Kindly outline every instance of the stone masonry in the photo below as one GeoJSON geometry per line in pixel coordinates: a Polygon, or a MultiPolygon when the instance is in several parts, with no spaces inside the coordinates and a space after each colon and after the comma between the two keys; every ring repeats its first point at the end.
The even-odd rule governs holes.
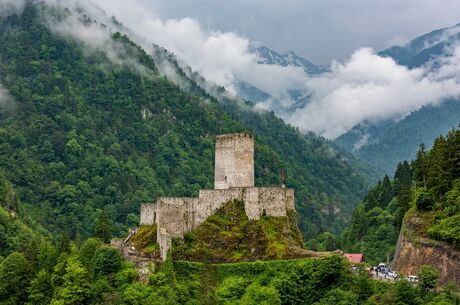
{"type": "Polygon", "coordinates": [[[157,225],[157,239],[160,247],[161,257],[164,260],[170,247],[172,238],[183,238],[184,234],[196,228],[201,224],[227,201],[237,199],[244,201],[246,213],[249,219],[258,219],[264,215],[277,217],[286,216],[289,210],[295,210],[294,199],[294,190],[281,187],[254,187],[254,137],[249,134],[238,133],[216,136],[215,167],[215,190],[200,190],[198,198],[168,197],[162,197],[157,199],[156,203],[142,204],[141,209],[140,225],[157,225]]]}

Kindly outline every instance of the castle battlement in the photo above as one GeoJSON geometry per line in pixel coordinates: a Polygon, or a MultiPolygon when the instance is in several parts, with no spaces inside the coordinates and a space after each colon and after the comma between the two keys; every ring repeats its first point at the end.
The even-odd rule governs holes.
{"type": "Polygon", "coordinates": [[[220,135],[216,137],[215,168],[215,190],[200,190],[198,198],[174,197],[159,197],[155,203],[142,204],[141,209],[140,225],[157,225],[157,239],[160,246],[161,258],[165,259],[171,244],[171,238],[183,238],[184,234],[196,228],[212,215],[226,202],[233,199],[244,201],[246,215],[251,219],[257,220],[262,216],[282,217],[287,215],[289,210],[295,211],[294,196],[294,190],[281,187],[254,187],[254,139],[252,135],[243,133],[232,134],[220,135]]]}

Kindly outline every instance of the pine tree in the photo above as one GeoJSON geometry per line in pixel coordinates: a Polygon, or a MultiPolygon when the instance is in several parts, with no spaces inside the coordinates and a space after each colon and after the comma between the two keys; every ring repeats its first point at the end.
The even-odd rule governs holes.
{"type": "Polygon", "coordinates": [[[365,212],[362,205],[359,205],[355,210],[352,216],[351,225],[351,232],[353,241],[358,241],[362,240],[365,236],[367,232],[367,221],[366,217],[365,212]]]}
{"type": "Polygon", "coordinates": [[[108,244],[110,243],[112,234],[111,233],[111,229],[110,225],[109,220],[105,212],[102,212],[102,213],[99,218],[98,225],[97,223],[96,229],[95,236],[100,239],[105,243],[108,244]]]}
{"type": "Polygon", "coordinates": [[[58,243],[58,252],[60,253],[67,252],[65,253],[70,253],[70,241],[69,234],[66,232],[64,232],[60,237],[58,243]]]}
{"type": "Polygon", "coordinates": [[[412,191],[410,185],[402,184],[400,184],[399,192],[398,194],[398,198],[399,208],[396,216],[396,220],[398,229],[401,227],[403,218],[404,218],[405,213],[409,210],[412,197],[412,191]]]}
{"type": "Polygon", "coordinates": [[[388,175],[385,175],[384,179],[383,179],[381,191],[379,198],[379,206],[383,208],[385,208],[392,199],[393,197],[392,190],[392,186],[389,178],[388,175]]]}
{"type": "Polygon", "coordinates": [[[450,177],[454,180],[460,178],[460,130],[454,130],[449,133],[447,138],[448,158],[450,177]]]}
{"type": "Polygon", "coordinates": [[[428,172],[428,168],[429,164],[428,154],[425,149],[425,145],[421,144],[418,151],[417,150],[416,159],[414,162],[414,168],[415,178],[416,182],[424,187],[426,187],[426,181],[428,172]]]}
{"type": "Polygon", "coordinates": [[[448,151],[447,142],[445,138],[441,136],[434,141],[433,147],[429,155],[429,165],[428,169],[427,174],[426,184],[430,191],[437,199],[441,199],[445,192],[449,191],[451,178],[449,177],[450,175],[449,165],[447,159],[447,155],[448,151]]]}

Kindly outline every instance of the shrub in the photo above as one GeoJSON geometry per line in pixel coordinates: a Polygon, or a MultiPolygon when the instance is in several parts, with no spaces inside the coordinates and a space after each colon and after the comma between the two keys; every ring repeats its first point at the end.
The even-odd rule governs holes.
{"type": "Polygon", "coordinates": [[[112,274],[117,272],[121,270],[122,260],[119,254],[118,250],[112,248],[104,247],[97,250],[94,256],[93,260],[93,264],[95,273],[105,275],[112,274]]]}
{"type": "Polygon", "coordinates": [[[433,209],[434,205],[434,201],[431,194],[428,190],[424,189],[422,189],[416,198],[416,206],[418,210],[425,211],[429,211],[433,209]]]}
{"type": "Polygon", "coordinates": [[[428,231],[429,234],[432,238],[450,243],[456,247],[460,247],[460,214],[442,220],[436,224],[431,227],[428,231]]]}
{"type": "Polygon", "coordinates": [[[419,281],[419,287],[420,287],[426,290],[436,288],[438,284],[439,274],[437,270],[434,267],[426,265],[422,266],[417,275],[418,275],[419,281]]]}

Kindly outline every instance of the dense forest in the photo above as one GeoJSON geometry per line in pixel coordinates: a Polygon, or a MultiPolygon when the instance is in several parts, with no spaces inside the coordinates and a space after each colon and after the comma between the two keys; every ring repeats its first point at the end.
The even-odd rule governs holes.
{"type": "Polygon", "coordinates": [[[446,136],[441,136],[436,139],[431,150],[426,150],[425,146],[421,145],[414,161],[410,164],[406,161],[399,164],[392,180],[387,176],[369,191],[364,200],[356,209],[353,214],[350,226],[343,232],[341,241],[336,239],[336,243],[341,243],[345,250],[365,253],[367,260],[373,263],[384,262],[393,257],[398,236],[405,217],[412,217],[416,216],[426,222],[426,235],[435,240],[446,242],[456,247],[460,247],[460,129],[450,131],[446,136]]]}
{"type": "Polygon", "coordinates": [[[366,189],[365,182],[351,167],[346,157],[340,154],[322,140],[312,135],[305,136],[270,113],[252,111],[248,105],[241,106],[235,101],[220,102],[196,85],[187,91],[181,89],[159,73],[154,59],[126,36],[118,32],[110,32],[107,25],[98,23],[82,13],[28,3],[22,13],[0,19],[0,83],[9,91],[10,101],[0,114],[0,169],[16,188],[24,211],[56,236],[65,233],[72,239],[89,237],[103,211],[112,223],[113,233],[118,236],[124,235],[129,227],[137,226],[139,207],[142,202],[152,202],[159,196],[194,196],[200,188],[212,188],[214,139],[216,134],[231,132],[254,132],[256,140],[256,185],[281,185],[280,172],[286,172],[286,186],[295,188],[299,226],[306,239],[327,228],[338,233],[350,219],[352,210],[366,189]],[[107,31],[108,39],[104,48],[90,47],[74,36],[60,32],[50,26],[69,17],[76,13],[81,26],[107,31]]]}

